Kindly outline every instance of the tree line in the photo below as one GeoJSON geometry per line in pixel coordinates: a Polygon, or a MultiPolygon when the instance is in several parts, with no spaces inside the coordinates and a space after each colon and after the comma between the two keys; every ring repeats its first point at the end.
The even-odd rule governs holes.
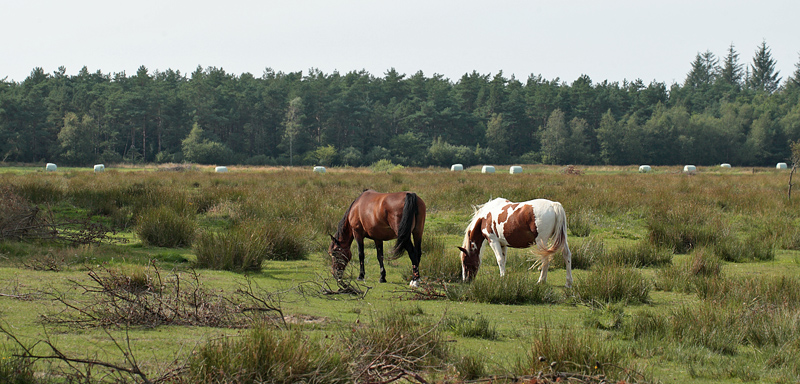
{"type": "Polygon", "coordinates": [[[742,63],[733,44],[721,58],[709,51],[697,54],[683,84],[653,81],[594,82],[585,74],[570,83],[533,74],[523,81],[503,74],[466,73],[456,82],[437,74],[427,77],[421,71],[409,76],[390,68],[379,78],[365,71],[325,74],[318,70],[284,73],[268,69],[258,78],[249,73],[234,75],[216,67],[200,68],[188,75],[172,70],[152,72],[142,65],[134,75],[90,73],[85,67],[71,77],[62,66],[51,75],[36,67],[23,82],[0,81],[0,162],[36,163],[50,161],[79,166],[101,163],[189,162],[205,164],[285,165],[368,165],[383,159],[408,166],[532,163],[561,164],[651,164],[655,165],[698,164],[770,165],[790,158],[790,144],[800,139],[800,61],[795,71],[783,81],[765,41],[756,50],[751,63],[742,63]]]}

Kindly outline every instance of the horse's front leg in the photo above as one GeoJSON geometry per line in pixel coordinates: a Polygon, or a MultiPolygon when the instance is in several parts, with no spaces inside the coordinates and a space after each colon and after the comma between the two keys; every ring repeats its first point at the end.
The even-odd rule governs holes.
{"type": "Polygon", "coordinates": [[[356,237],[356,241],[357,243],[359,260],[360,268],[359,272],[358,281],[363,281],[365,278],[365,261],[364,244],[364,240],[360,237],[356,237]]]}
{"type": "Polygon", "coordinates": [[[380,269],[380,283],[386,283],[386,271],[384,266],[383,241],[375,240],[375,245],[377,253],[377,259],[379,263],[380,269]]]}
{"type": "Polygon", "coordinates": [[[495,254],[500,273],[500,276],[505,276],[506,272],[506,255],[507,247],[501,245],[499,239],[495,238],[488,239],[488,244],[495,254]]]}

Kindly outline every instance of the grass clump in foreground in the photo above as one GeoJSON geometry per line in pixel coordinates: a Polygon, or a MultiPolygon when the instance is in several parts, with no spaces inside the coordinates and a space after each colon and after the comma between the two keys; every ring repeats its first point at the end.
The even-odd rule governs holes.
{"type": "Polygon", "coordinates": [[[624,360],[624,352],[613,343],[606,339],[587,332],[576,332],[576,330],[564,327],[556,334],[545,325],[539,333],[534,337],[527,359],[519,362],[516,370],[519,374],[528,375],[534,375],[538,372],[577,372],[589,375],[605,375],[610,378],[630,379],[630,371],[620,367],[624,360]]]}
{"type": "Polygon", "coordinates": [[[258,323],[244,336],[227,338],[213,341],[202,347],[192,358],[187,376],[188,382],[207,383],[343,383],[351,381],[347,367],[346,356],[334,347],[307,337],[298,331],[283,331],[275,329],[272,324],[258,323]]]}

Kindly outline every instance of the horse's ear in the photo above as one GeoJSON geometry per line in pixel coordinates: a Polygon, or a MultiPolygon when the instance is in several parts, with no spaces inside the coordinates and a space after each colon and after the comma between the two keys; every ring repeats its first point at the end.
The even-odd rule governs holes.
{"type": "Polygon", "coordinates": [[[330,237],[333,242],[338,244],[338,242],[336,238],[332,235],[329,234],[330,237]]]}
{"type": "Polygon", "coordinates": [[[455,247],[457,248],[466,255],[468,255],[469,254],[467,250],[461,247],[457,247],[459,246],[455,247]]]}

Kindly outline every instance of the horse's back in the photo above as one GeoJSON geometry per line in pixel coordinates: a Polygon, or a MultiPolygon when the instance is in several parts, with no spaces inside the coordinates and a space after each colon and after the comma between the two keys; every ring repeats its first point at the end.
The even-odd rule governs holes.
{"type": "MultiPolygon", "coordinates": [[[[406,196],[411,192],[380,193],[373,190],[365,190],[354,204],[351,214],[351,224],[362,229],[367,237],[378,240],[390,240],[396,238],[399,225],[406,200],[406,196]]],[[[417,208],[417,220],[415,225],[420,228],[424,225],[426,205],[418,195],[416,200],[417,208]]]]}

